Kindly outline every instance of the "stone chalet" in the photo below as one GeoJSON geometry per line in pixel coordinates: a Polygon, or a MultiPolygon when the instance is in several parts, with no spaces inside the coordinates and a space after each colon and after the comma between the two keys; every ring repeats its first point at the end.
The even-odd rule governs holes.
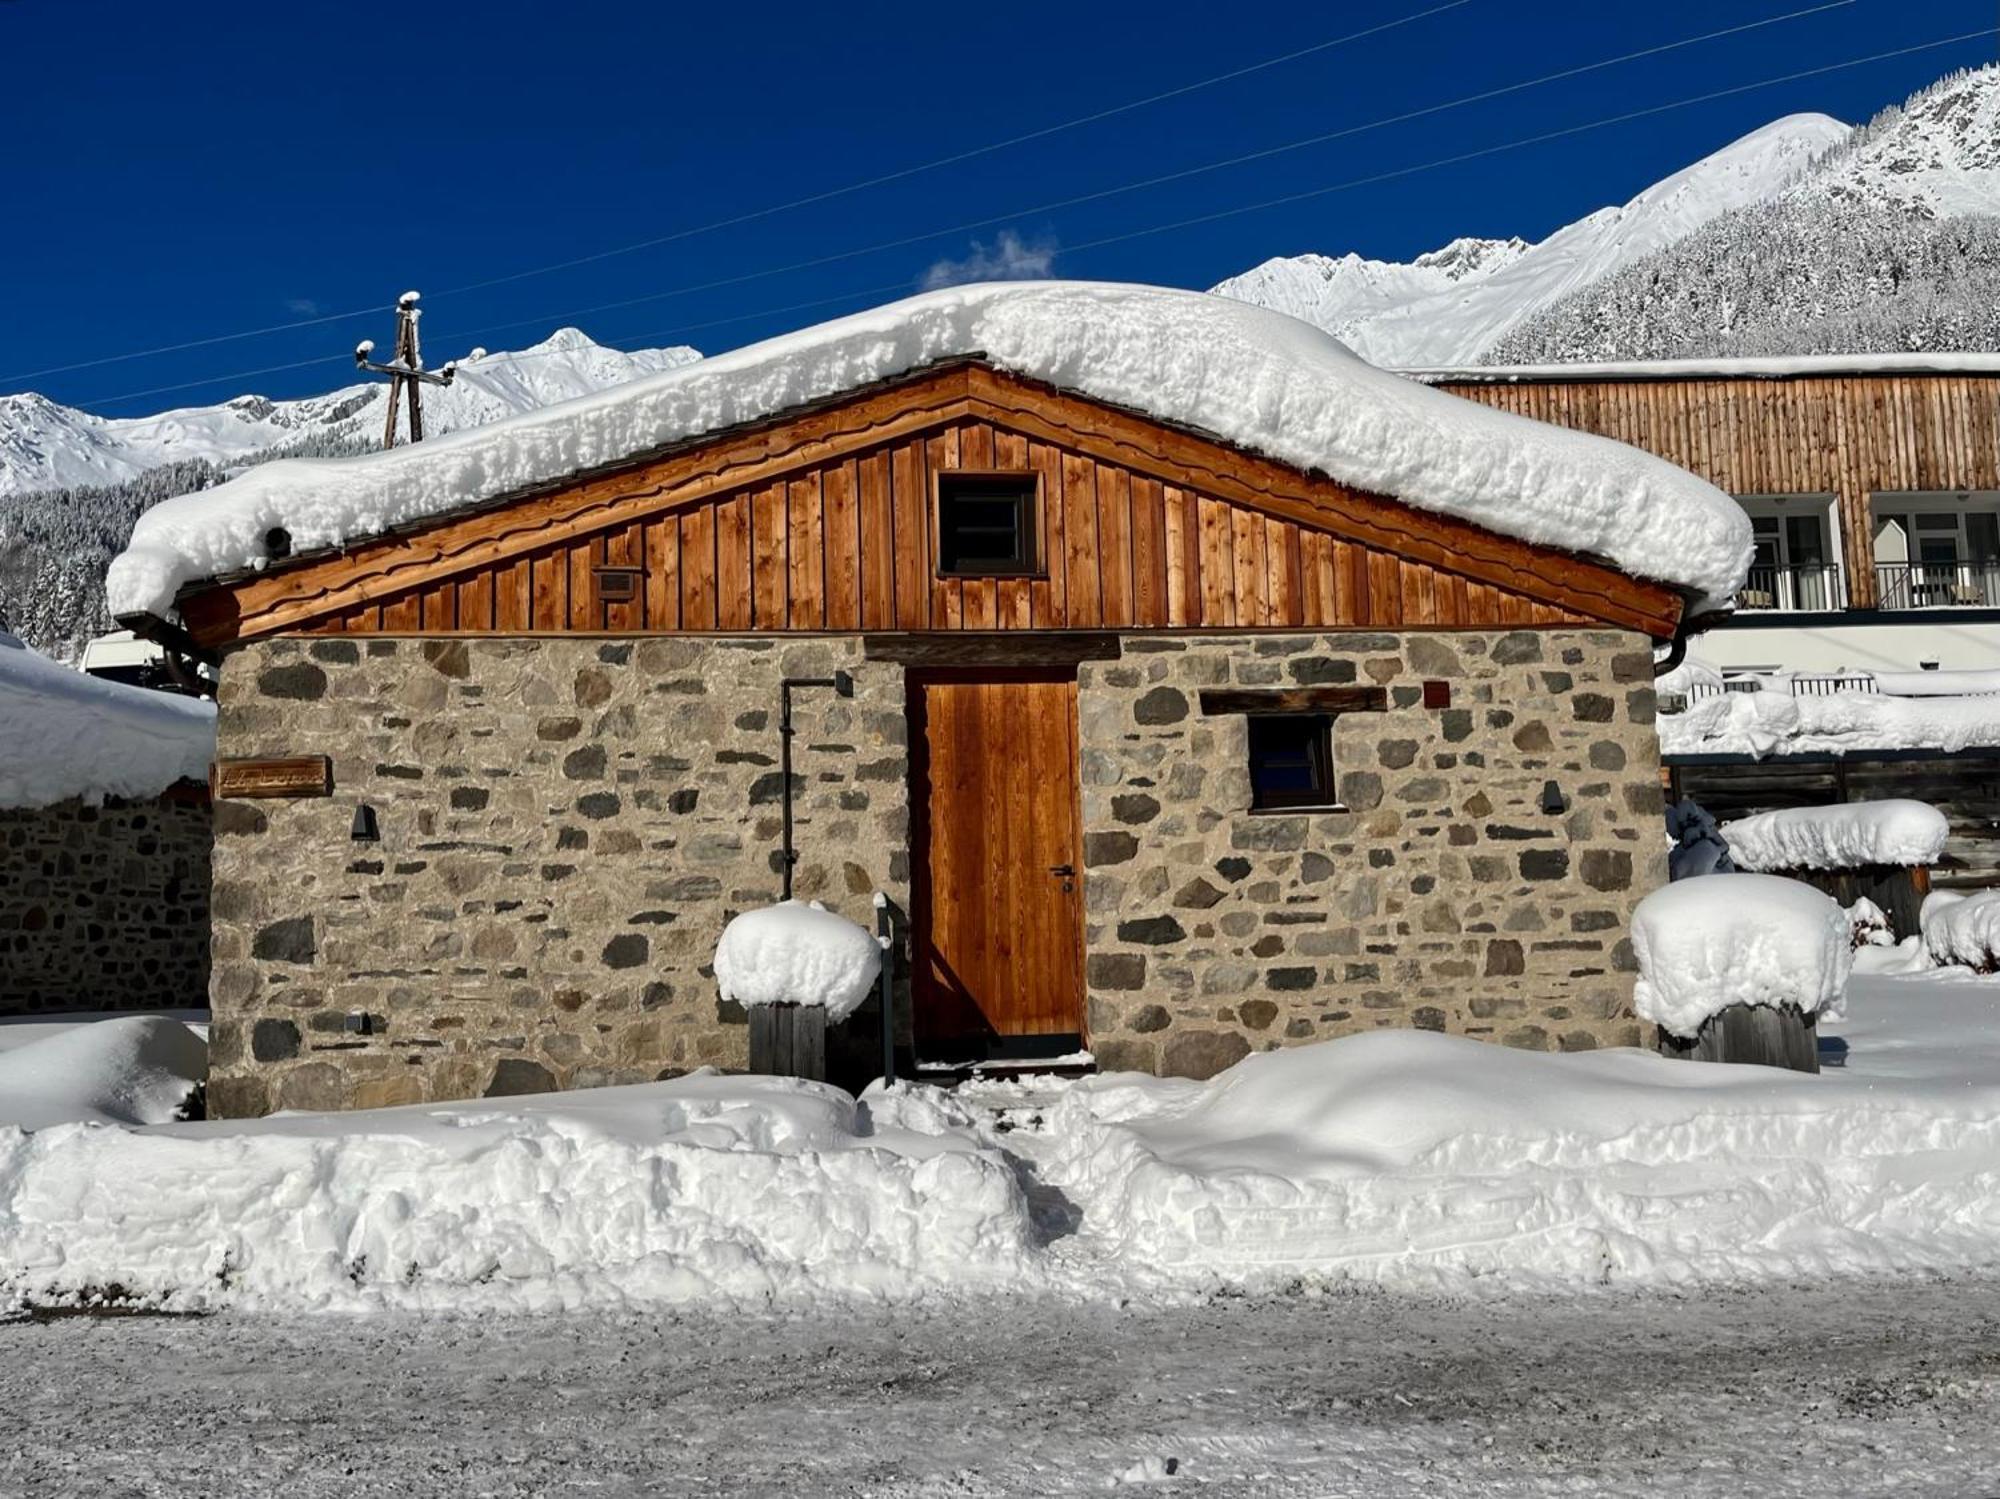
{"type": "MultiPolygon", "coordinates": [[[[398,529],[308,553],[274,529],[268,565],[185,581],[170,610],[123,621],[220,663],[209,1109],[219,1115],[386,1105],[647,1080],[746,1061],[745,1015],[719,998],[710,959],[728,918],[793,890],[868,923],[874,891],[904,915],[898,1031],[919,1062],[1093,1052],[1099,1067],[1205,1077],[1254,1051],[1384,1026],[1420,1026],[1538,1050],[1639,1043],[1627,918],[1664,875],[1653,665],[1697,591],[1343,483],[1201,430],[1005,368],[975,349],[438,510],[398,529]]],[[[847,1023],[862,1078],[878,1020],[868,1008],[847,1023]]],[[[506,424],[434,443],[441,457],[507,439],[506,424]]],[[[1410,386],[1449,418],[1458,398],[1410,386]]]]}

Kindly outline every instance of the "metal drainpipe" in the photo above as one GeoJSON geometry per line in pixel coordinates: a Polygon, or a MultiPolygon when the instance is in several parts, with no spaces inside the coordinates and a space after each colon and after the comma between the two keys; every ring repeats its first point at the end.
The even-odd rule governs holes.
{"type": "Polygon", "coordinates": [[[839,697],[853,697],[853,678],[847,671],[839,671],[826,678],[786,678],[781,680],[781,706],[779,730],[781,743],[780,765],[782,786],[782,835],[781,858],[782,900],[789,901],[793,898],[793,870],[797,859],[793,836],[792,740],[795,732],[792,721],[792,693],[794,688],[824,687],[833,689],[839,697]]]}
{"type": "Polygon", "coordinates": [[[877,939],[882,951],[879,983],[882,1041],[882,1078],[885,1085],[893,1084],[896,1079],[895,1060],[895,1015],[893,1002],[894,962],[895,957],[894,936],[895,926],[891,905],[886,893],[878,890],[873,897],[877,926],[877,939]]]}

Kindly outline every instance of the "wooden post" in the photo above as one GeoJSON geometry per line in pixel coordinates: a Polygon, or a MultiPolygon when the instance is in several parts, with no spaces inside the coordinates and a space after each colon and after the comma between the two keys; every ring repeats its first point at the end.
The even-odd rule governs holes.
{"type": "Polygon", "coordinates": [[[779,1004],[748,1007],[750,1055],[750,1072],[764,1075],[796,1077],[816,1081],[826,1080],[826,1010],[820,1005],[779,1004]]]}
{"type": "Polygon", "coordinates": [[[1774,1066],[1810,1073],[1819,1072],[1816,1016],[1808,1016],[1795,1007],[1739,1004],[1728,1007],[1707,1019],[1692,1041],[1661,1030],[1659,1048],[1664,1056],[1685,1060],[1774,1066]]]}

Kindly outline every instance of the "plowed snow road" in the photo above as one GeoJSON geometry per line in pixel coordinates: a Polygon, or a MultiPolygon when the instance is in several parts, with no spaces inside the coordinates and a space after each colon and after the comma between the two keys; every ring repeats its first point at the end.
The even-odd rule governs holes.
{"type": "Polygon", "coordinates": [[[2000,1284],[1960,1281],[1722,1293],[1485,1300],[1337,1294],[1145,1309],[1010,1302],[910,1313],[486,1320],[80,1320],[0,1327],[0,1494],[120,1496],[706,1495],[1021,1496],[1100,1491],[1174,1467],[1153,1491],[1236,1495],[1573,1494],[2000,1494],[2000,1284]]]}

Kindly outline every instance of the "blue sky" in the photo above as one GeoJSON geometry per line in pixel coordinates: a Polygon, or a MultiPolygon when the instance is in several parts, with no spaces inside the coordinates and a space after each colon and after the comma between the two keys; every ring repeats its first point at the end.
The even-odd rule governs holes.
{"type": "Polygon", "coordinates": [[[1404,113],[1621,54],[1805,8],[1818,0],[1686,0],[1674,7],[1474,0],[1211,87],[827,201],[541,275],[516,274],[742,215],[1060,123],[1446,5],[1449,0],[1370,0],[1314,6],[683,6],[515,0],[404,8],[389,35],[376,7],[311,3],[252,7],[131,0],[0,0],[8,227],[0,237],[0,391],[28,388],[114,416],[215,401],[246,391],[298,395],[344,382],[356,338],[388,340],[395,293],[424,289],[426,357],[529,344],[566,321],[621,346],[686,342],[714,352],[919,288],[939,264],[993,256],[1007,235],[1061,275],[1204,286],[1270,256],[1312,250],[1404,258],[1461,234],[1540,236],[1787,112],[1817,110],[1858,121],[1950,69],[1992,59],[1992,36],[1755,90],[1525,148],[1158,233],[1139,231],[1995,24],[1992,0],[1866,0],[1506,96],[1064,209],[1042,205],[1404,113]],[[55,367],[359,309],[367,315],[76,370],[55,367]]]}

